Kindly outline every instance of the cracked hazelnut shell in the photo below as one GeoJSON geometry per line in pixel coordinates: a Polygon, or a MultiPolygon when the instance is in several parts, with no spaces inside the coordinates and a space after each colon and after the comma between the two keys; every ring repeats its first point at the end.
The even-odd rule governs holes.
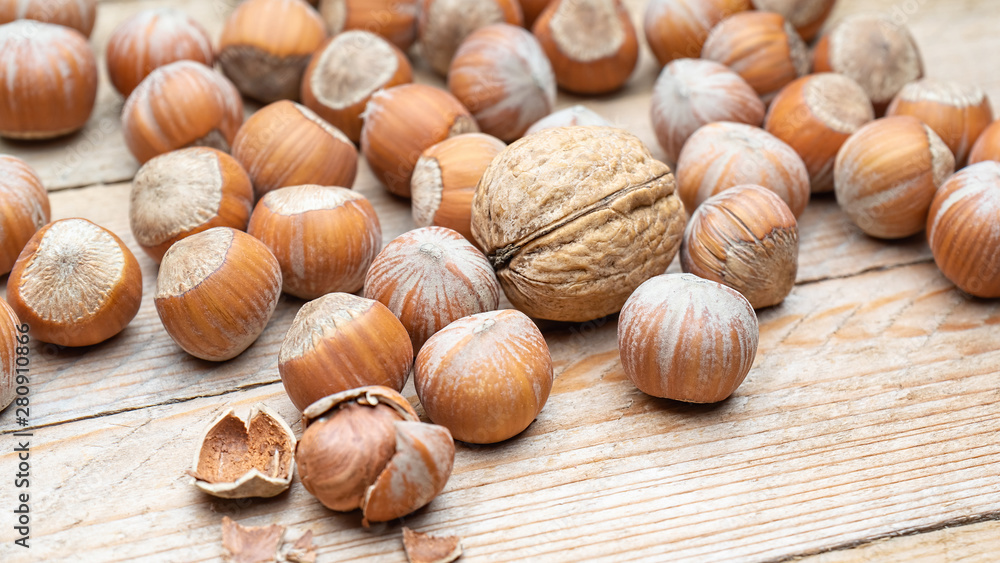
{"type": "Polygon", "coordinates": [[[0,275],[10,272],[20,253],[37,230],[50,221],[50,203],[47,191],[33,169],[22,160],[9,155],[0,155],[0,275]]]}
{"type": "Polygon", "coordinates": [[[492,24],[505,23],[520,26],[523,22],[523,17],[517,0],[422,0],[417,22],[418,38],[420,45],[420,53],[434,71],[443,76],[447,74],[453,58],[460,45],[475,30],[492,24]]]}
{"type": "Polygon", "coordinates": [[[332,37],[349,30],[363,30],[374,33],[384,38],[403,51],[407,51],[415,42],[417,30],[416,22],[421,0],[320,0],[318,7],[320,15],[326,23],[332,37]]]}
{"type": "Polygon", "coordinates": [[[25,19],[63,26],[74,29],[86,37],[90,37],[96,21],[98,0],[1,0],[0,5],[0,24],[5,24],[20,19],[25,19]]]}
{"type": "Polygon", "coordinates": [[[750,0],[650,0],[646,8],[643,20],[646,39],[655,57],[662,66],[675,60],[685,58],[695,59],[701,56],[703,45],[713,27],[726,18],[736,13],[751,9],[750,0]]]}

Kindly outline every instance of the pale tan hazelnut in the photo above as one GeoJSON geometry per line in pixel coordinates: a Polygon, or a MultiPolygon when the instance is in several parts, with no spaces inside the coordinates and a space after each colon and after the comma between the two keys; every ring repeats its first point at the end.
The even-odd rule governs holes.
{"type": "Polygon", "coordinates": [[[612,126],[612,123],[592,110],[582,105],[575,105],[570,107],[554,112],[532,124],[525,133],[525,136],[539,132],[544,130],[558,127],[579,126],[612,126]]]}
{"type": "Polygon", "coordinates": [[[516,0],[422,0],[421,9],[418,15],[418,36],[422,56],[438,74],[446,75],[455,52],[467,36],[477,29],[491,24],[504,23],[520,25],[524,22],[520,7],[516,0]]]}

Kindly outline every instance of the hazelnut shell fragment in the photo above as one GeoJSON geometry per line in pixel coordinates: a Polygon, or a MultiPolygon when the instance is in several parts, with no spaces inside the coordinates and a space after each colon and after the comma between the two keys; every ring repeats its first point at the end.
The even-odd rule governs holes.
{"type": "Polygon", "coordinates": [[[459,558],[462,554],[461,539],[456,536],[441,536],[418,532],[404,526],[402,529],[404,549],[410,563],[449,563],[459,558]]]}

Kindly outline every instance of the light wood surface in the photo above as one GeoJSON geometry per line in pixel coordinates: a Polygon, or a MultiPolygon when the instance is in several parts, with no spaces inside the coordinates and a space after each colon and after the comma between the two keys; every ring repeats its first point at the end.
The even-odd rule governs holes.
{"type": "MultiPolygon", "coordinates": [[[[815,199],[802,217],[799,283],[783,305],[760,312],[760,349],[752,372],[733,398],[715,406],[693,406],[644,396],[625,379],[618,361],[614,318],[581,325],[545,327],[558,376],[548,404],[528,431],[504,444],[482,447],[459,445],[454,474],[441,497],[403,522],[412,529],[462,535],[467,560],[577,560],[773,561],[804,557],[806,561],[987,561],[1000,550],[1000,418],[996,414],[1000,385],[1000,302],[971,299],[957,291],[935,268],[922,235],[891,243],[872,240],[853,227],[829,196],[815,199]]],[[[245,413],[257,401],[268,403],[300,433],[298,414],[285,395],[276,371],[278,347],[301,301],[284,296],[272,321],[256,344],[234,361],[215,365],[186,356],[163,331],[151,302],[157,266],[141,252],[128,230],[128,183],[137,165],[124,147],[117,117],[122,101],[103,77],[98,109],[84,133],[51,144],[0,143],[0,150],[23,157],[36,167],[52,191],[53,217],[84,216],[120,234],[142,263],[145,296],[138,316],[122,334],[98,346],[77,350],[35,343],[32,359],[32,549],[14,547],[10,516],[0,520],[0,561],[73,560],[201,561],[221,558],[221,518],[226,514],[245,525],[283,524],[293,539],[308,528],[315,532],[321,562],[363,558],[403,562],[400,521],[364,530],[358,513],[340,514],[323,509],[296,480],[289,492],[270,500],[224,501],[201,494],[186,475],[202,428],[229,406],[245,413]]],[[[988,0],[898,2],[841,0],[837,14],[879,8],[906,20],[923,49],[928,75],[979,83],[1000,101],[1000,69],[990,54],[1000,52],[995,3],[988,0]]],[[[648,121],[649,91],[657,71],[646,51],[629,88],[615,96],[588,100],[561,95],[560,106],[584,103],[641,137],[661,157],[648,121]]],[[[231,1],[103,1],[92,43],[100,52],[116,24],[141,8],[173,4],[193,14],[216,36],[231,1]]],[[[381,217],[385,241],[413,227],[407,203],[388,195],[363,164],[355,188],[371,199],[381,217]]],[[[13,408],[0,413],[0,479],[9,484],[16,467],[13,408]]],[[[5,484],[0,506],[8,515],[14,491],[5,484]]],[[[629,2],[638,22],[645,1],[629,2]]],[[[403,394],[417,403],[411,382],[403,394]]],[[[441,84],[424,72],[419,80],[441,84]]]]}

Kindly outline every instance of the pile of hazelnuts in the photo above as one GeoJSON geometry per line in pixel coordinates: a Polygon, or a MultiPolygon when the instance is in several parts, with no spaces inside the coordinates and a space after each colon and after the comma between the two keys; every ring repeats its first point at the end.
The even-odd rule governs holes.
{"type": "MultiPolygon", "coordinates": [[[[278,370],[289,397],[307,421],[296,452],[301,480],[325,505],[337,510],[363,509],[367,521],[392,519],[423,506],[442,490],[451,470],[455,439],[480,445],[519,435],[539,415],[553,384],[553,360],[534,319],[578,324],[617,313],[621,366],[640,391],[690,403],[722,401],[742,383],[754,361],[759,336],[755,310],[780,304],[794,287],[798,257],[798,222],[812,194],[833,191],[847,216],[868,235],[890,240],[926,231],[936,263],[959,288],[979,297],[1000,297],[1000,131],[985,94],[974,86],[924,79],[919,49],[906,29],[885,15],[856,15],[835,23],[816,40],[835,0],[649,0],[644,19],[646,40],[663,68],[653,90],[651,122],[671,169],[634,137],[581,105],[554,112],[557,88],[582,96],[621,90],[636,68],[640,41],[622,0],[319,0],[245,0],[231,12],[216,45],[197,21],[175,9],[146,9],[117,26],[105,54],[111,83],[125,98],[121,116],[126,145],[141,165],[133,181],[129,211],[133,238],[159,266],[154,302],[165,331],[185,352],[207,361],[227,361],[247,350],[264,330],[283,292],[304,301],[278,353],[278,370]],[[389,193],[411,200],[415,228],[383,246],[379,216],[367,198],[352,190],[360,155],[389,193]],[[415,63],[446,77],[447,89],[412,82],[415,63]],[[411,374],[428,426],[399,394],[411,374]],[[685,274],[663,274],[678,252],[685,274]],[[245,120],[244,97],[264,105],[245,120]],[[385,484],[398,477],[413,487],[395,490],[385,484]],[[502,292],[515,308],[498,311],[502,292]]],[[[138,312],[143,290],[138,260],[116,234],[81,218],[50,222],[49,200],[38,176],[17,158],[0,156],[1,268],[9,273],[4,331],[26,321],[37,339],[66,346],[96,345],[120,332],[138,312]]],[[[95,23],[96,0],[46,10],[46,0],[0,2],[0,23],[0,39],[0,137],[34,140],[68,135],[85,126],[97,99],[97,63],[86,37],[95,23]]],[[[204,443],[199,481],[245,478],[204,460],[230,436],[215,425],[204,443]]],[[[261,455],[258,473],[292,466],[261,455]]],[[[0,384],[0,408],[14,395],[0,384]]]]}

